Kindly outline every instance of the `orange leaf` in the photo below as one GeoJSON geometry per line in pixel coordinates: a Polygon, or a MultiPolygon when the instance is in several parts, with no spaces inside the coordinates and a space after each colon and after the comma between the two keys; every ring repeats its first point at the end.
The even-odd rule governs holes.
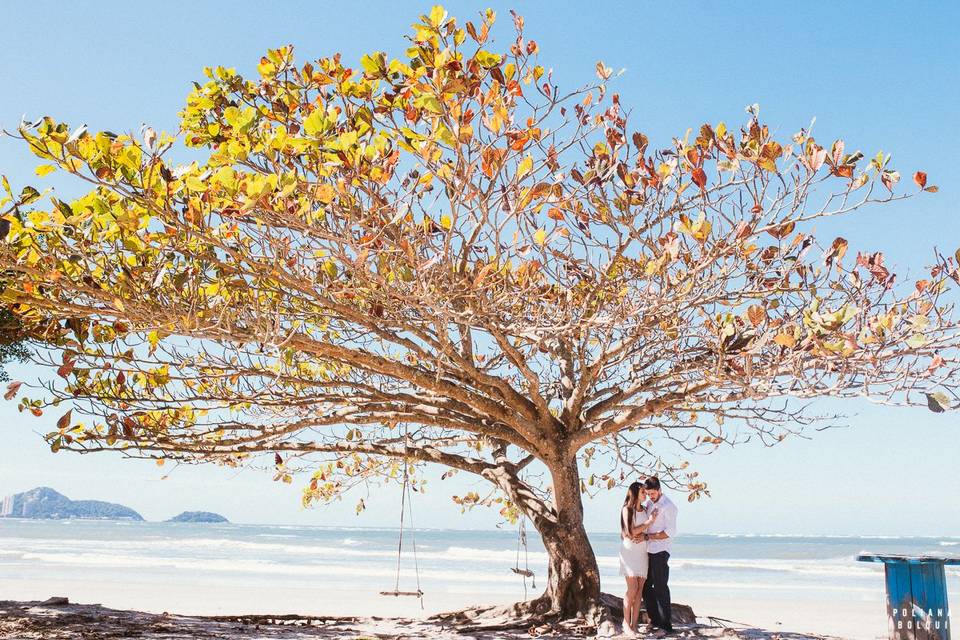
{"type": "Polygon", "coordinates": [[[779,345],[788,348],[792,348],[796,345],[796,340],[792,334],[793,333],[783,332],[774,337],[774,342],[779,345]]]}
{"type": "Polygon", "coordinates": [[[774,228],[768,229],[767,232],[776,239],[780,240],[791,234],[795,227],[795,222],[789,221],[774,228]]]}
{"type": "Polygon", "coordinates": [[[748,318],[753,326],[759,326],[766,317],[766,311],[761,305],[751,305],[747,311],[748,318]]]}
{"type": "Polygon", "coordinates": [[[921,171],[917,171],[913,177],[914,182],[922,189],[926,186],[927,180],[927,174],[921,171]]]}
{"type": "Polygon", "coordinates": [[[702,190],[700,191],[705,191],[705,187],[707,179],[707,177],[704,171],[701,167],[696,167],[692,173],[692,179],[695,184],[702,190]]]}

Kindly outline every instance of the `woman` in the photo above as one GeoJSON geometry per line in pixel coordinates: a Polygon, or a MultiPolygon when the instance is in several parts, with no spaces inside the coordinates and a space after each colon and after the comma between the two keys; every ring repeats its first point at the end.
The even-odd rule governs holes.
{"type": "Polygon", "coordinates": [[[623,626],[624,634],[632,636],[637,635],[637,622],[641,605],[642,594],[648,568],[647,544],[643,539],[643,534],[657,516],[657,510],[648,513],[645,507],[646,491],[643,484],[639,482],[633,482],[628,488],[620,516],[621,544],[619,553],[620,561],[620,574],[626,578],[627,590],[624,599],[624,615],[623,626]]]}

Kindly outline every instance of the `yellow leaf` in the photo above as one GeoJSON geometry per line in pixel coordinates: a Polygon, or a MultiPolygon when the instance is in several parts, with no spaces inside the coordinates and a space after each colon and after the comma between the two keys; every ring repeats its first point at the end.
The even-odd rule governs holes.
{"type": "Polygon", "coordinates": [[[441,216],[440,223],[442,228],[449,230],[452,226],[452,221],[449,215],[445,214],[441,216]]]}
{"type": "Polygon", "coordinates": [[[497,54],[493,54],[484,50],[480,50],[475,54],[475,58],[482,67],[489,69],[500,64],[501,60],[501,56],[497,54]]]}
{"type": "Polygon", "coordinates": [[[149,351],[151,354],[155,351],[160,339],[159,333],[154,330],[149,333],[147,337],[150,347],[149,351]]]}
{"type": "Polygon", "coordinates": [[[321,133],[322,133],[328,128],[329,124],[322,109],[315,109],[303,122],[303,128],[306,134],[310,136],[316,136],[321,133]]]}
{"type": "Polygon", "coordinates": [[[201,192],[206,191],[207,185],[201,180],[195,176],[191,176],[186,179],[186,186],[192,191],[201,192]]]}
{"type": "Polygon", "coordinates": [[[533,162],[532,156],[528,155],[522,159],[518,166],[517,174],[517,178],[520,179],[532,170],[533,162]]]}
{"type": "Polygon", "coordinates": [[[541,228],[535,232],[534,237],[535,242],[540,245],[544,245],[546,241],[546,234],[545,229],[541,228]]]}
{"type": "Polygon", "coordinates": [[[430,10],[429,20],[431,25],[439,28],[446,20],[447,12],[442,5],[436,5],[430,10]]]}
{"type": "Polygon", "coordinates": [[[56,166],[51,164],[44,164],[36,167],[35,172],[38,177],[43,177],[56,170],[56,166]]]}
{"type": "Polygon", "coordinates": [[[115,298],[113,301],[115,308],[121,312],[125,312],[125,307],[123,301],[119,298],[115,298]]]}

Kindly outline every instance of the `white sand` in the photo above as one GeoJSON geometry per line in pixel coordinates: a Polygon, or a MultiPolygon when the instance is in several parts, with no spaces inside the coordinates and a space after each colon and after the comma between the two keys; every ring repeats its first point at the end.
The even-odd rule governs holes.
{"type": "MultiPolygon", "coordinates": [[[[371,585],[369,589],[352,589],[295,583],[280,588],[272,586],[267,590],[257,584],[211,582],[200,584],[165,584],[134,572],[123,582],[89,582],[78,572],[72,579],[3,582],[0,586],[0,600],[44,600],[53,595],[69,597],[72,602],[100,603],[108,607],[154,613],[173,612],[190,615],[287,614],[341,616],[371,616],[419,618],[476,604],[507,604],[519,599],[516,593],[499,594],[466,591],[425,593],[423,610],[416,598],[381,597],[376,593],[386,585],[371,585]]],[[[748,597],[746,589],[727,593],[698,589],[676,594],[675,600],[691,605],[700,619],[711,616],[771,631],[838,636],[855,640],[873,640],[887,636],[882,594],[877,600],[860,598],[806,599],[785,607],[783,599],[748,597]]]]}

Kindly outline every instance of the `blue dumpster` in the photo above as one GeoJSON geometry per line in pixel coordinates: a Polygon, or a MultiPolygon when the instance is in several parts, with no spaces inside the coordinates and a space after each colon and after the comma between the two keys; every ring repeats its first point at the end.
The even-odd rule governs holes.
{"type": "Polygon", "coordinates": [[[945,570],[945,565],[960,565],[960,558],[922,556],[861,554],[857,557],[858,561],[883,563],[885,567],[889,639],[894,640],[950,640],[949,615],[945,570]]]}

